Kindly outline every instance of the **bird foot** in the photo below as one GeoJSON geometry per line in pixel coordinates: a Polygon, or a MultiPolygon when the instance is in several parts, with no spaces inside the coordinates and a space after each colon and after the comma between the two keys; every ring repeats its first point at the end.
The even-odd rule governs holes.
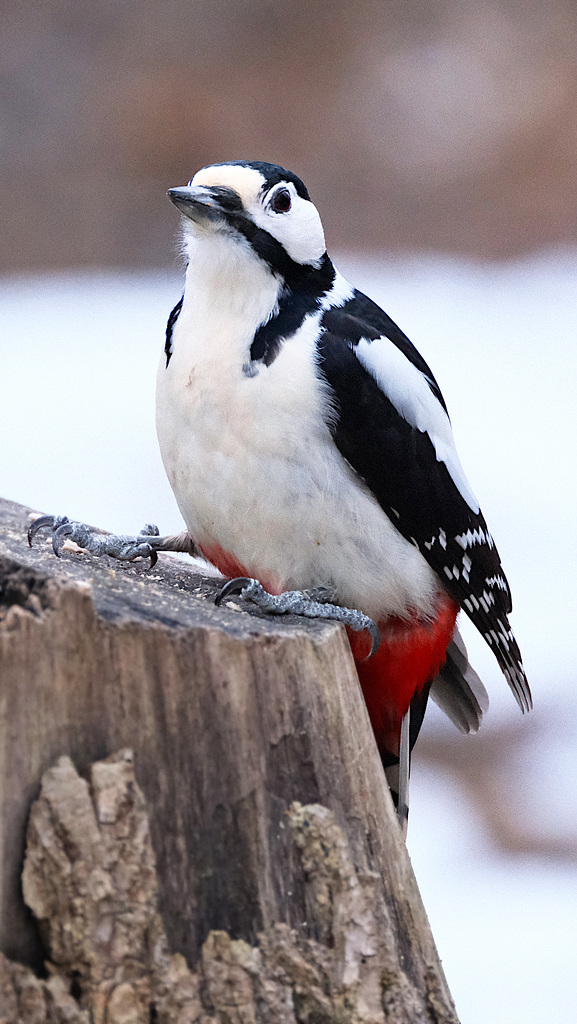
{"type": "Polygon", "coordinates": [[[157,550],[162,549],[163,538],[159,538],[159,530],[154,524],[147,524],[139,535],[129,536],[100,533],[85,524],[69,520],[67,516],[42,516],[34,521],[28,531],[28,542],[31,547],[35,536],[43,527],[52,531],[52,546],[55,554],[60,557],[62,547],[68,539],[94,555],[108,555],[120,560],[131,561],[141,557],[150,559],[151,569],[157,562],[157,550]]]}
{"type": "Polygon", "coordinates": [[[273,595],[266,591],[256,579],[241,577],[229,581],[223,586],[215,600],[216,605],[220,605],[225,598],[238,594],[242,597],[250,600],[263,610],[271,614],[293,614],[313,618],[333,619],[341,622],[355,631],[367,630],[371,637],[371,648],[368,657],[373,657],[380,645],[380,630],[372,619],[358,610],[344,607],[331,603],[333,593],[328,587],[319,587],[303,591],[287,591],[279,595],[273,595]]]}

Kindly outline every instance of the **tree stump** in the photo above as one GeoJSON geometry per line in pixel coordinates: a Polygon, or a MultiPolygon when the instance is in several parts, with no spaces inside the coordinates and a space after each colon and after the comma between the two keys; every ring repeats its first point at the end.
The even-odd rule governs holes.
{"type": "Polygon", "coordinates": [[[40,537],[31,551],[25,537],[30,509],[0,501],[0,664],[1,704],[0,821],[0,1021],[200,1022],[204,1024],[410,1022],[454,1024],[457,1020],[383,774],[344,629],[336,623],[266,616],[250,606],[213,606],[220,580],[200,575],[182,561],[162,555],[153,571],[67,551],[59,561],[40,537]],[[44,950],[20,885],[29,815],[24,895],[39,924],[44,950]],[[46,955],[51,963],[49,979],[35,976],[46,955]]]}

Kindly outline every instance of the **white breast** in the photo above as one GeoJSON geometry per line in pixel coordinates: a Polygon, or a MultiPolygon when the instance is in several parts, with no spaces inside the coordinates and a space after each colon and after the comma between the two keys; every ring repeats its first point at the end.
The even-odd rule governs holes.
{"type": "Polygon", "coordinates": [[[237,317],[222,309],[217,317],[203,303],[204,296],[187,286],[182,312],[175,326],[173,355],[167,368],[163,357],[159,368],[157,392],[157,428],[163,461],[186,525],[194,540],[204,547],[216,545],[233,554],[252,576],[272,581],[279,590],[323,585],[335,586],[340,601],[374,616],[403,615],[412,610],[426,616],[432,613],[439,582],[417,549],[400,535],[370,493],[361,485],[335,447],[325,422],[327,392],[317,373],[315,342],[320,314],[309,315],[295,336],[286,341],[270,368],[261,366],[254,377],[242,373],[256,324],[246,333],[246,316],[237,317]]]}

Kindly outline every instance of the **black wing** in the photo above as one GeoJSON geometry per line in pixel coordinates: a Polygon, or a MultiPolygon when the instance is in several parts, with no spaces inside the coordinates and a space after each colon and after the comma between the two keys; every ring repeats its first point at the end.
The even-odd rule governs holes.
{"type": "Polygon", "coordinates": [[[179,316],[183,305],[184,295],[183,295],[171,312],[167,323],[164,350],[166,358],[166,366],[168,366],[172,353],[172,338],[174,327],[179,316]]]}
{"type": "MultiPolygon", "coordinates": [[[[395,345],[429,386],[432,402],[447,410],[431,370],[408,339],[377,306],[357,291],[345,305],[325,311],[322,322],[323,330],[318,343],[321,368],[333,393],[337,413],[330,425],[333,438],[342,455],[370,489],[387,515],[405,538],[416,545],[454,599],[463,607],[492,649],[522,709],[531,707],[531,697],[521,660],[521,656],[506,616],[511,609],[511,596],[498,553],[481,512],[472,509],[456,485],[444,461],[439,460],[432,438],[426,429],[418,429],[401,414],[383,387],[355,354],[361,338],[374,346],[377,359],[380,346],[395,345]]],[[[395,396],[394,381],[390,393],[395,396]]]]}

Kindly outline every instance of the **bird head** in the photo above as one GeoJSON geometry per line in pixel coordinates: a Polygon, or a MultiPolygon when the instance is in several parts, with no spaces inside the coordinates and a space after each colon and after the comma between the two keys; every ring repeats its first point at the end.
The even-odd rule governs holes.
{"type": "Polygon", "coordinates": [[[235,162],[211,165],[200,170],[186,186],[170,189],[167,194],[183,216],[186,247],[198,239],[225,238],[233,245],[241,245],[269,267],[272,273],[283,278],[289,285],[303,273],[320,267],[326,252],[324,234],[320,217],[302,181],[294,174],[277,165],[261,162],[235,162]]]}

